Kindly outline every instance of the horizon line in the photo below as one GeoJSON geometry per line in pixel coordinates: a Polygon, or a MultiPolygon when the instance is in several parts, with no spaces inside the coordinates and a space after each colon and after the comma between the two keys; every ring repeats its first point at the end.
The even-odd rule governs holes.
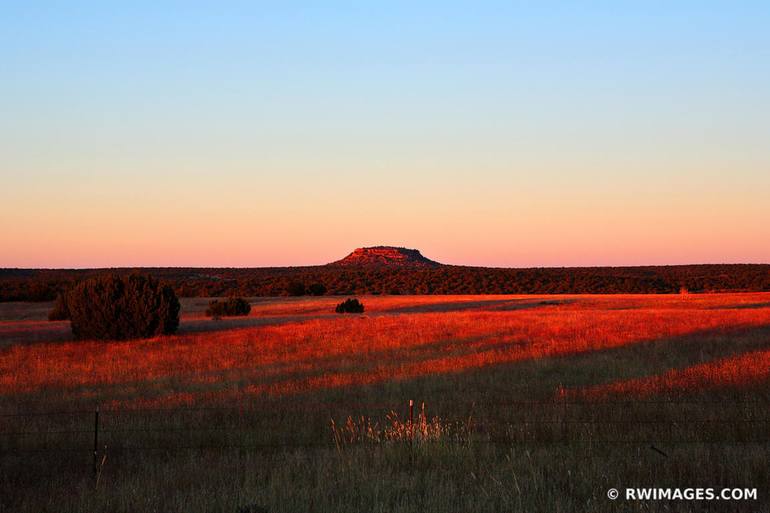
{"type": "MultiPolygon", "coordinates": [[[[271,265],[252,266],[246,265],[135,265],[68,267],[0,267],[0,271],[78,271],[101,270],[152,269],[276,269],[321,267],[334,266],[339,261],[334,261],[323,264],[271,265]]],[[[711,266],[746,266],[770,265],[770,262],[699,262],[655,264],[607,264],[585,265],[555,265],[511,266],[455,264],[434,261],[440,266],[491,269],[585,269],[608,268],[633,268],[666,267],[711,266]]],[[[339,267],[370,267],[387,266],[387,264],[343,265],[339,267]]],[[[406,265],[402,267],[424,267],[419,265],[406,265]]]]}

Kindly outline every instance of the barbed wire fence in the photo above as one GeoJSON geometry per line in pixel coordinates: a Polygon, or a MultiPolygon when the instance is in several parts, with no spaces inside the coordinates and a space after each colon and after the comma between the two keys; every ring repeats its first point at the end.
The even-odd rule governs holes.
{"type": "MultiPolygon", "coordinates": [[[[469,421],[467,437],[436,440],[420,440],[419,443],[454,443],[518,447],[537,446],[645,446],[667,457],[666,453],[657,446],[687,445],[765,446],[770,450],[770,400],[733,400],[733,406],[745,406],[750,413],[741,417],[685,417],[627,418],[571,417],[570,409],[595,411],[598,404],[621,410],[632,404],[655,408],[663,406],[678,408],[697,405],[724,406],[724,401],[684,399],[665,400],[607,400],[600,403],[567,399],[489,401],[467,405],[472,412],[469,417],[458,416],[450,422],[469,421]],[[657,429],[652,436],[637,437],[601,436],[601,428],[613,427],[626,429],[643,426],[665,428],[666,437],[657,429]],[[518,408],[526,413],[526,407],[544,407],[558,413],[559,418],[540,418],[533,416],[518,418],[505,418],[499,411],[504,408],[518,408]],[[737,428],[740,435],[730,438],[703,431],[704,426],[737,428]],[[573,429],[580,428],[599,430],[581,438],[581,432],[573,429]],[[682,434],[698,435],[689,437],[682,434]]],[[[252,451],[270,451],[290,449],[339,449],[339,445],[328,432],[319,434],[313,439],[280,439],[256,442],[238,442],[249,439],[248,434],[265,434],[266,427],[245,427],[234,425],[201,425],[193,422],[182,426],[136,426],[122,427],[119,418],[159,413],[166,420],[185,414],[212,412],[237,413],[241,419],[246,414],[254,414],[257,410],[240,406],[201,406],[178,408],[105,408],[41,411],[19,411],[0,414],[0,425],[8,426],[10,420],[34,419],[38,425],[56,417],[68,419],[77,428],[26,429],[0,428],[0,457],[15,455],[61,453],[92,454],[92,472],[98,480],[100,459],[106,458],[107,444],[110,451],[129,452],[222,451],[229,450],[252,451]],[[131,436],[139,434],[170,435],[153,444],[131,442],[131,436]],[[206,434],[205,441],[190,443],[183,440],[182,434],[206,434]],[[212,441],[210,434],[224,435],[212,441]]],[[[405,400],[399,405],[391,403],[316,403],[293,406],[305,412],[325,412],[331,421],[341,408],[370,412],[402,412],[405,426],[412,431],[411,447],[415,445],[414,428],[414,400],[405,400]]],[[[364,419],[371,416],[362,414],[349,416],[364,419]]]]}

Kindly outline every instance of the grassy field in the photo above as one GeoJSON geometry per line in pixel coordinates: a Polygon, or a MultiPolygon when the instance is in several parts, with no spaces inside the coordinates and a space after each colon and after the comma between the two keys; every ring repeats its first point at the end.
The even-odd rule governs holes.
{"type": "Polygon", "coordinates": [[[140,342],[71,342],[67,322],[46,322],[47,304],[0,303],[0,512],[55,512],[380,512],[511,511],[536,512],[683,511],[770,511],[770,294],[740,294],[657,296],[364,296],[365,315],[334,315],[335,297],[254,299],[249,317],[216,321],[203,317],[207,299],[184,299],[179,334],[140,342]],[[757,488],[758,500],[713,502],[609,500],[607,490],[633,487],[679,488],[716,487],[757,488]],[[94,410],[99,407],[97,478],[93,466],[94,410]],[[415,401],[413,422],[409,420],[409,400],[415,401]]]}

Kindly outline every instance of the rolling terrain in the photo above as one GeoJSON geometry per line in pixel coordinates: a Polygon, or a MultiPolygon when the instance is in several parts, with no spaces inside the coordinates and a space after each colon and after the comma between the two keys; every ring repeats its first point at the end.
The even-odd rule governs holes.
{"type": "Polygon", "coordinates": [[[627,486],[728,486],[760,488],[759,502],[726,504],[726,511],[760,511],[767,507],[768,438],[770,294],[678,295],[362,296],[367,312],[358,316],[333,314],[338,298],[253,298],[250,316],[216,321],[203,316],[207,299],[185,298],[179,334],[129,342],[72,342],[66,321],[48,322],[39,304],[5,303],[0,308],[0,412],[4,421],[0,438],[0,511],[270,511],[691,511],[689,503],[614,503],[606,498],[607,488],[627,486]],[[94,414],[98,405],[100,426],[95,475],[93,465],[94,414]],[[410,423],[409,400],[415,404],[410,423]]]}

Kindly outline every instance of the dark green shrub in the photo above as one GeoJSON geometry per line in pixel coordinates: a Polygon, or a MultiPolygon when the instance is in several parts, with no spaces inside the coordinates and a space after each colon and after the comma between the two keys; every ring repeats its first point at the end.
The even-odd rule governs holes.
{"type": "Polygon", "coordinates": [[[360,303],[358,299],[350,298],[337,305],[336,310],[335,308],[336,313],[364,313],[364,304],[360,303]]]}
{"type": "Polygon", "coordinates": [[[157,335],[174,333],[178,327],[180,304],[172,288],[149,276],[137,274],[122,276],[108,274],[86,280],[76,286],[66,294],[66,302],[70,316],[72,330],[75,337],[81,339],[121,340],[152,337],[157,335]]]}
{"type": "Polygon", "coordinates": [[[59,293],[56,298],[55,302],[52,309],[48,315],[48,320],[50,321],[69,320],[70,318],[69,310],[67,306],[66,298],[66,294],[62,293],[59,293]]]}
{"type": "Polygon", "coordinates": [[[245,316],[249,314],[251,309],[250,303],[246,300],[240,297],[230,297],[222,301],[217,300],[211,301],[208,308],[205,312],[207,316],[215,317],[236,316],[245,316]]]}
{"type": "Polygon", "coordinates": [[[289,283],[287,287],[287,291],[290,296],[301,296],[305,295],[306,290],[304,284],[301,282],[294,281],[289,283]]]}
{"type": "Polygon", "coordinates": [[[316,296],[320,296],[325,294],[327,290],[323,284],[319,283],[313,283],[307,288],[307,292],[311,295],[316,296]]]}

